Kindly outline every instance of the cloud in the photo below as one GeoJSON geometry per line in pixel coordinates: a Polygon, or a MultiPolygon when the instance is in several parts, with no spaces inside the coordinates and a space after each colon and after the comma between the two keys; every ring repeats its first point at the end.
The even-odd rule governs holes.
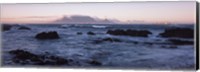
{"type": "Polygon", "coordinates": [[[70,16],[64,16],[61,18],[54,21],[52,22],[57,23],[73,24],[112,24],[117,23],[115,21],[108,19],[104,19],[96,18],[88,16],[78,15],[74,15],[70,16]]]}
{"type": "Polygon", "coordinates": [[[31,19],[36,19],[49,18],[55,18],[57,16],[24,16],[26,17],[22,17],[10,18],[0,18],[1,19],[14,19],[12,20],[17,19],[28,19],[26,18],[31,19]]]}
{"type": "Polygon", "coordinates": [[[143,20],[129,20],[125,23],[132,24],[147,24],[152,22],[148,22],[143,20]]]}

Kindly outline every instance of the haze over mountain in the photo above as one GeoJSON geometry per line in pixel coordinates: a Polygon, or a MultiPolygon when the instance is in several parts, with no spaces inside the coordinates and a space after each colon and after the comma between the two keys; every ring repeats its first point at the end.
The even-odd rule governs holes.
{"type": "Polygon", "coordinates": [[[52,22],[54,23],[58,23],[73,24],[114,24],[115,22],[115,24],[120,22],[118,20],[104,19],[96,18],[88,16],[78,15],[73,15],[71,16],[64,16],[61,18],[54,21],[52,22]]]}

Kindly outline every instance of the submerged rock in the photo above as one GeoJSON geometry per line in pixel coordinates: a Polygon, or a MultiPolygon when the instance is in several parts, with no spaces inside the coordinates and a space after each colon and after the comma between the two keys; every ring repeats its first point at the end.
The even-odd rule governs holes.
{"type": "Polygon", "coordinates": [[[151,45],[153,45],[153,43],[149,42],[144,42],[144,44],[151,45]]]}
{"type": "Polygon", "coordinates": [[[23,26],[22,26],[17,29],[21,30],[32,30],[30,28],[23,26]]]}
{"type": "Polygon", "coordinates": [[[144,37],[148,37],[149,34],[153,34],[149,31],[147,30],[130,30],[132,29],[125,30],[118,29],[114,30],[109,30],[108,29],[107,34],[116,35],[120,35],[133,36],[144,37]]]}
{"type": "Polygon", "coordinates": [[[179,48],[176,46],[172,45],[170,46],[168,47],[170,48],[179,48]]]}
{"type": "Polygon", "coordinates": [[[96,34],[90,31],[86,33],[89,35],[94,35],[96,34]]]}
{"type": "Polygon", "coordinates": [[[94,43],[99,44],[97,43],[108,42],[123,42],[119,39],[115,38],[102,38],[104,39],[95,40],[94,43]]]}
{"type": "Polygon", "coordinates": [[[35,36],[36,39],[59,39],[60,38],[57,32],[55,31],[51,31],[49,32],[44,32],[40,33],[35,36]]]}
{"type": "Polygon", "coordinates": [[[81,32],[77,32],[77,35],[82,35],[84,33],[81,32]]]}
{"type": "Polygon", "coordinates": [[[2,31],[6,31],[11,29],[13,27],[10,25],[6,24],[2,24],[2,31]]]}
{"type": "Polygon", "coordinates": [[[162,45],[161,48],[173,49],[177,49],[178,47],[175,45],[169,45],[171,46],[167,45],[162,45]]]}
{"type": "Polygon", "coordinates": [[[70,64],[67,62],[69,62],[68,60],[57,56],[47,55],[39,55],[31,53],[27,51],[18,49],[19,50],[13,50],[8,52],[11,54],[15,56],[12,58],[13,63],[14,62],[20,64],[27,64],[31,65],[29,64],[36,65],[66,65],[70,64]]]}
{"type": "Polygon", "coordinates": [[[113,42],[121,42],[121,40],[114,38],[106,38],[102,39],[102,41],[106,41],[113,42]]]}
{"type": "Polygon", "coordinates": [[[102,64],[102,63],[95,60],[93,60],[88,63],[95,66],[101,66],[102,64]]]}
{"type": "Polygon", "coordinates": [[[140,43],[136,41],[133,41],[131,43],[136,44],[140,43]]]}
{"type": "Polygon", "coordinates": [[[189,28],[175,28],[171,29],[167,29],[162,33],[158,34],[162,37],[173,37],[186,38],[194,38],[194,30],[189,28]]]}
{"type": "Polygon", "coordinates": [[[175,39],[169,39],[169,41],[176,45],[191,45],[195,43],[192,41],[183,40],[175,39]]]}

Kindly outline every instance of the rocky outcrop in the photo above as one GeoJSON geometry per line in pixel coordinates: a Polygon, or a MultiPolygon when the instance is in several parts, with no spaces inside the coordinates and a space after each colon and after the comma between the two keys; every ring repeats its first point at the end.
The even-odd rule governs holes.
{"type": "Polygon", "coordinates": [[[177,39],[169,39],[170,42],[176,45],[191,45],[195,43],[192,41],[183,40],[177,39]]]}
{"type": "Polygon", "coordinates": [[[172,37],[185,38],[194,38],[194,30],[193,29],[185,28],[174,28],[172,29],[167,29],[162,33],[158,34],[162,37],[172,37]]]}
{"type": "Polygon", "coordinates": [[[36,35],[35,38],[38,39],[42,40],[49,39],[59,39],[60,38],[57,32],[55,31],[51,31],[49,32],[43,32],[36,35]]]}
{"type": "Polygon", "coordinates": [[[2,24],[2,31],[7,31],[11,29],[13,27],[10,25],[6,24],[2,24]]]}
{"type": "Polygon", "coordinates": [[[22,26],[17,29],[19,30],[32,30],[28,27],[22,26]]]}
{"type": "Polygon", "coordinates": [[[103,64],[101,62],[94,60],[93,60],[88,63],[94,66],[101,66],[103,64]]]}
{"type": "Polygon", "coordinates": [[[84,33],[81,32],[77,32],[77,35],[82,35],[84,33]]]}
{"type": "Polygon", "coordinates": [[[130,30],[132,29],[125,30],[118,29],[114,30],[109,30],[108,29],[107,34],[116,35],[121,35],[130,36],[143,37],[148,37],[149,34],[153,34],[149,31],[147,30],[130,30]]]}
{"type": "Polygon", "coordinates": [[[14,62],[20,64],[24,64],[31,65],[29,64],[36,65],[50,65],[55,66],[53,65],[57,66],[62,65],[67,65],[69,64],[69,60],[56,56],[50,55],[40,55],[34,54],[24,50],[18,49],[16,50],[12,50],[8,52],[11,54],[15,56],[12,58],[13,63],[14,62]]]}
{"type": "Polygon", "coordinates": [[[94,35],[96,34],[90,31],[86,33],[89,35],[94,35]]]}
{"type": "Polygon", "coordinates": [[[98,44],[104,42],[123,42],[121,40],[116,38],[112,38],[108,37],[109,38],[105,38],[96,40],[95,39],[93,43],[98,44]]]}

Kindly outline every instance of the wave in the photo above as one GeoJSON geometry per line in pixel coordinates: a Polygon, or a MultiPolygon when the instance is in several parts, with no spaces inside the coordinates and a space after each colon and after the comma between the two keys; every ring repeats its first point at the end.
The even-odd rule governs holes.
{"type": "Polygon", "coordinates": [[[99,25],[92,25],[93,28],[107,28],[107,26],[99,25]]]}

